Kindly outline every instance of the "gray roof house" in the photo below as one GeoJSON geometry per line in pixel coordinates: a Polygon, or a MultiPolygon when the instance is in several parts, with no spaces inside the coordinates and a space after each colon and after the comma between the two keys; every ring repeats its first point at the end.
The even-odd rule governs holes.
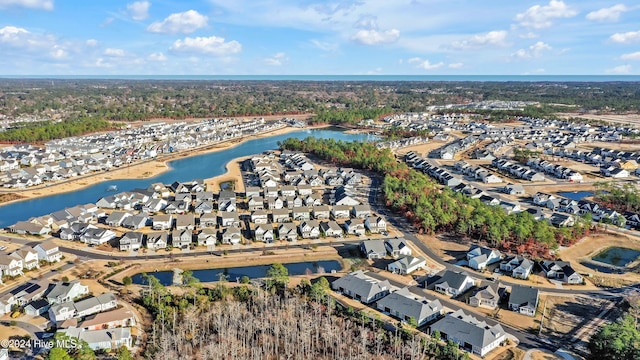
{"type": "Polygon", "coordinates": [[[469,276],[466,272],[459,272],[448,270],[446,270],[441,276],[439,280],[435,283],[434,290],[454,297],[459,296],[472,287],[475,286],[475,280],[469,276]]]}
{"type": "Polygon", "coordinates": [[[439,332],[442,339],[446,341],[453,341],[461,346],[464,350],[483,357],[502,343],[506,338],[506,333],[499,323],[490,327],[485,321],[481,321],[474,317],[466,314],[462,310],[458,310],[449,314],[443,318],[430,326],[430,333],[439,332]]]}
{"type": "Polygon", "coordinates": [[[498,284],[491,284],[478,288],[475,292],[469,299],[469,304],[473,306],[479,307],[483,307],[491,309],[495,309],[497,308],[502,297],[505,293],[505,288],[498,284]]]}
{"type": "Polygon", "coordinates": [[[509,297],[509,308],[512,310],[528,316],[535,316],[536,311],[539,299],[539,290],[530,286],[513,285],[509,297]]]}
{"type": "Polygon", "coordinates": [[[73,280],[69,282],[55,283],[50,286],[45,296],[48,302],[52,304],[57,304],[69,301],[89,293],[88,286],[80,283],[79,280],[73,280]]]}
{"type": "Polygon", "coordinates": [[[131,328],[127,327],[122,327],[122,328],[90,330],[86,330],[78,328],[69,328],[58,331],[65,335],[85,341],[91,349],[96,350],[104,349],[107,350],[114,350],[124,346],[131,349],[132,343],[131,328]]]}
{"type": "Polygon", "coordinates": [[[290,223],[286,222],[285,223],[281,223],[278,227],[278,236],[280,240],[296,241],[298,237],[297,229],[294,223],[290,223]]]}
{"type": "Polygon", "coordinates": [[[394,292],[377,301],[376,305],[378,309],[404,321],[409,321],[412,317],[417,322],[418,326],[422,326],[429,322],[438,318],[442,312],[442,304],[437,300],[429,301],[424,298],[412,293],[405,287],[394,292]]]}
{"type": "Polygon", "coordinates": [[[240,243],[241,239],[242,239],[241,234],[241,232],[239,228],[233,225],[232,225],[221,230],[221,242],[224,244],[235,244],[233,245],[240,243]]]}
{"type": "Polygon", "coordinates": [[[511,274],[512,277],[522,279],[527,279],[531,273],[534,265],[533,261],[518,255],[507,257],[507,258],[500,263],[500,270],[511,274]]]}
{"type": "Polygon", "coordinates": [[[394,273],[403,275],[407,275],[417,270],[426,268],[426,260],[422,257],[414,257],[410,255],[399,258],[394,262],[387,265],[387,270],[394,273]]]}
{"type": "Polygon", "coordinates": [[[138,250],[141,248],[144,236],[144,234],[140,232],[127,232],[121,237],[119,241],[119,245],[120,251],[138,250]]]}
{"type": "Polygon", "coordinates": [[[373,302],[389,294],[391,287],[390,283],[386,280],[380,281],[365,275],[362,269],[348,274],[336,280],[332,284],[332,288],[363,303],[368,304],[373,302]]]}
{"type": "Polygon", "coordinates": [[[387,250],[392,257],[397,258],[403,256],[407,256],[412,255],[412,251],[408,244],[408,241],[402,238],[394,238],[392,239],[387,239],[384,243],[387,250]]]}
{"type": "Polygon", "coordinates": [[[387,255],[387,251],[384,240],[367,240],[360,243],[360,249],[364,255],[366,257],[370,260],[383,258],[387,255]]]}
{"type": "Polygon", "coordinates": [[[329,221],[325,222],[321,222],[320,225],[320,229],[321,231],[325,236],[330,237],[338,238],[343,236],[343,230],[337,222],[333,221],[329,221]]]}

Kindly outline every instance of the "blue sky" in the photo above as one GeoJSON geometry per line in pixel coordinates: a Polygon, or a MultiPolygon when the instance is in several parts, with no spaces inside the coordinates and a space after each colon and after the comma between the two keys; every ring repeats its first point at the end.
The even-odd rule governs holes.
{"type": "Polygon", "coordinates": [[[109,0],[0,0],[0,75],[331,75],[403,74],[416,75],[563,75],[640,74],[640,5],[636,2],[557,0],[490,0],[231,0],[131,1],[109,0]]]}

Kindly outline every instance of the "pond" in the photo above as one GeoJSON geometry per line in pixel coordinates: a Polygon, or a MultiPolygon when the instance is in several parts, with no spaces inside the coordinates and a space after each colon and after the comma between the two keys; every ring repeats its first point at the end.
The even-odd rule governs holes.
{"type": "Polygon", "coordinates": [[[611,265],[621,267],[625,267],[630,263],[636,260],[640,255],[640,251],[632,249],[627,248],[615,247],[610,247],[592,257],[592,260],[611,265]]]}
{"type": "MultiPolygon", "coordinates": [[[[201,282],[218,282],[223,274],[227,281],[236,281],[245,276],[249,277],[250,279],[266,277],[266,274],[271,265],[257,265],[253,266],[193,270],[193,276],[201,282]]],[[[283,264],[288,270],[290,276],[310,274],[316,274],[329,273],[334,270],[339,271],[342,267],[339,261],[335,260],[324,260],[315,262],[304,262],[283,264]]],[[[173,278],[173,271],[160,271],[147,273],[154,276],[164,285],[171,285],[173,278]]],[[[142,274],[140,273],[131,277],[134,284],[145,284],[142,274]]]]}
{"type": "Polygon", "coordinates": [[[584,199],[582,198],[593,196],[594,194],[593,192],[587,191],[576,191],[572,192],[559,192],[558,195],[563,196],[563,197],[578,201],[584,199]]]}

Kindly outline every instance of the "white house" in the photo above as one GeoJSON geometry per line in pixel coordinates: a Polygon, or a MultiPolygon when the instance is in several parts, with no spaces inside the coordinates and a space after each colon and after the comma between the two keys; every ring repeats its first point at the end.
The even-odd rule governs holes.
{"type": "Polygon", "coordinates": [[[387,270],[394,273],[398,274],[405,275],[409,274],[417,270],[426,268],[426,260],[421,257],[415,257],[408,255],[410,256],[405,256],[387,265],[387,270]]]}

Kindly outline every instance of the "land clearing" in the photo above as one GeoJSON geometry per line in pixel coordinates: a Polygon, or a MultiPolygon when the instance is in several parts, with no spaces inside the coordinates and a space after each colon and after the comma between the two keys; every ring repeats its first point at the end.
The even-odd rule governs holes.
{"type": "Polygon", "coordinates": [[[608,123],[621,124],[640,125],[640,114],[602,114],[572,113],[558,113],[557,115],[561,118],[572,118],[570,117],[579,118],[608,122],[608,123]]]}
{"type": "Polygon", "coordinates": [[[576,332],[599,315],[602,310],[610,301],[602,299],[577,295],[579,296],[548,296],[540,299],[544,310],[542,334],[549,338],[555,339],[558,343],[567,344],[571,343],[576,332]]]}

